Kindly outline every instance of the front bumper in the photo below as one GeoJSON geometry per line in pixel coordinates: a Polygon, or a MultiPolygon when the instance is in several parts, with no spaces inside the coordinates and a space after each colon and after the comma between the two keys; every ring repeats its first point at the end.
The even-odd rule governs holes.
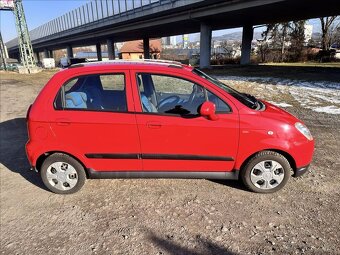
{"type": "Polygon", "coordinates": [[[303,175],[304,174],[308,171],[310,165],[306,165],[308,166],[301,167],[296,169],[293,175],[293,177],[298,177],[303,175]]]}

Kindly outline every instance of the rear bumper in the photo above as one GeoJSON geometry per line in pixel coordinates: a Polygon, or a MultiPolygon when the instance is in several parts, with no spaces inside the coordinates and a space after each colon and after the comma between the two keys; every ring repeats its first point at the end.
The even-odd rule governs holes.
{"type": "Polygon", "coordinates": [[[30,165],[31,165],[31,168],[35,168],[35,164],[33,163],[35,163],[34,159],[33,152],[32,144],[30,140],[28,140],[25,147],[26,155],[26,156],[28,160],[30,165]]]}
{"type": "Polygon", "coordinates": [[[39,172],[37,168],[33,166],[31,166],[30,169],[30,171],[33,171],[38,173],[39,172]]]}
{"type": "Polygon", "coordinates": [[[301,167],[296,169],[293,175],[293,177],[298,177],[303,175],[304,174],[308,171],[310,165],[306,165],[308,166],[301,167]]]}

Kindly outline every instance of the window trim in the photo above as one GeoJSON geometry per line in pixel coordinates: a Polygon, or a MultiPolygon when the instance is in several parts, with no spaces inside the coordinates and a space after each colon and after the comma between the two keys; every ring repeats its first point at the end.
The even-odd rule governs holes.
{"type": "MultiPolygon", "coordinates": [[[[215,96],[229,107],[230,111],[226,112],[228,111],[216,111],[216,114],[229,114],[233,113],[232,107],[217,95],[210,90],[205,87],[206,92],[209,92],[215,96]]],[[[210,102],[212,101],[207,100],[210,102]]]]}
{"type": "Polygon", "coordinates": [[[249,103],[252,102],[241,94],[244,94],[235,89],[231,87],[217,79],[213,77],[212,77],[201,70],[197,68],[194,68],[191,72],[196,75],[220,88],[221,89],[227,93],[239,102],[249,108],[253,110],[257,110],[253,108],[249,105],[249,103]],[[224,88],[224,87],[228,88],[228,90],[224,88]],[[233,93],[230,92],[232,91],[233,93]]]}
{"type": "Polygon", "coordinates": [[[122,113],[132,113],[128,111],[128,99],[126,91],[127,81],[126,77],[131,74],[128,73],[130,72],[124,73],[126,72],[119,72],[99,73],[84,74],[78,75],[75,76],[66,80],[59,89],[53,101],[53,106],[54,110],[59,111],[75,111],[94,112],[101,112],[122,113]],[[97,76],[104,76],[106,75],[123,75],[124,77],[124,89],[125,93],[126,111],[118,111],[107,109],[103,109],[99,110],[97,109],[77,108],[66,108],[65,93],[65,85],[74,79],[79,79],[80,77],[97,76]],[[56,102],[58,98],[58,96],[61,91],[61,103],[62,107],[61,109],[56,107],[56,102]]]}
{"type": "Polygon", "coordinates": [[[144,112],[141,97],[141,92],[138,85],[138,75],[143,74],[145,74],[163,76],[171,77],[181,79],[190,82],[199,86],[203,87],[205,91],[205,95],[206,101],[211,101],[207,100],[208,98],[208,91],[215,96],[229,107],[230,111],[226,112],[227,111],[216,111],[216,114],[230,114],[234,113],[232,107],[217,95],[206,87],[206,86],[202,85],[201,83],[195,82],[185,77],[168,74],[154,72],[136,71],[135,74],[135,80],[139,94],[139,99],[142,111],[143,112],[134,112],[137,114],[145,114],[149,115],[166,116],[179,117],[183,118],[191,116],[193,118],[202,116],[198,113],[199,114],[194,114],[184,115],[164,113],[154,112],[144,112]]]}

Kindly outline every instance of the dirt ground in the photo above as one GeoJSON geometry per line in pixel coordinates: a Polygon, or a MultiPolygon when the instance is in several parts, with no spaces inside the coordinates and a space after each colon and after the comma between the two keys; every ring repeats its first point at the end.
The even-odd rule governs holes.
{"type": "MultiPolygon", "coordinates": [[[[228,78],[229,73],[220,70],[218,74],[228,83],[239,89],[276,103],[283,102],[291,106],[285,109],[303,120],[311,130],[316,140],[316,149],[313,163],[309,172],[300,178],[291,178],[284,189],[276,193],[266,195],[251,193],[236,181],[145,179],[88,180],[80,192],[66,196],[54,194],[46,190],[37,174],[29,171],[29,165],[26,159],[24,148],[27,137],[25,118],[27,108],[53,73],[48,71],[32,75],[22,75],[1,72],[0,103],[1,114],[0,133],[1,212],[1,254],[187,254],[191,255],[220,254],[340,254],[340,160],[340,114],[318,112],[297,101],[295,90],[281,88],[285,83],[275,84],[270,80],[262,81],[228,78]]],[[[333,86],[334,104],[338,104],[339,88],[333,86]]],[[[336,78],[332,78],[332,84],[336,83],[336,78]]],[[[323,107],[328,100],[320,103],[323,107]]],[[[301,86],[302,96],[305,87],[301,86]]],[[[337,83],[340,87],[340,75],[337,83]]]]}

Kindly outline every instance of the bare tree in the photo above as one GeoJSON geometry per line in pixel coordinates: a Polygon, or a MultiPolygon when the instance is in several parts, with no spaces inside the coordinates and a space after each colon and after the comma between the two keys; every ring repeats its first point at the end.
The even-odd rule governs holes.
{"type": "Polygon", "coordinates": [[[237,49],[240,49],[240,42],[233,42],[223,41],[220,46],[223,50],[225,52],[225,56],[228,58],[234,58],[236,53],[237,53],[237,49]]]}
{"type": "Polygon", "coordinates": [[[334,30],[333,36],[333,40],[332,41],[336,46],[337,47],[339,48],[340,46],[340,24],[338,24],[334,30]]]}
{"type": "Polygon", "coordinates": [[[331,39],[333,30],[332,27],[333,22],[337,19],[338,16],[331,16],[329,17],[323,17],[319,18],[321,23],[322,35],[322,49],[325,50],[329,50],[332,41],[331,39]]]}
{"type": "Polygon", "coordinates": [[[268,43],[265,41],[258,41],[258,45],[257,52],[256,52],[260,58],[261,63],[262,62],[266,62],[267,61],[267,57],[270,52],[270,49],[268,43]]]}
{"type": "Polygon", "coordinates": [[[298,61],[301,57],[305,39],[305,35],[304,33],[306,20],[302,20],[300,21],[294,21],[282,23],[270,24],[267,25],[267,29],[261,34],[264,38],[264,42],[262,42],[259,48],[259,54],[261,54],[261,60],[268,60],[264,54],[270,54],[271,61],[298,61]]]}
{"type": "Polygon", "coordinates": [[[234,56],[233,55],[234,50],[231,44],[229,43],[227,42],[229,41],[224,41],[221,43],[221,47],[225,53],[226,57],[230,58],[234,56]]]}
{"type": "Polygon", "coordinates": [[[297,61],[301,60],[303,54],[303,50],[305,43],[305,20],[300,20],[302,21],[295,21],[291,23],[290,28],[291,30],[289,34],[290,38],[289,55],[291,61],[297,61]]]}
{"type": "Polygon", "coordinates": [[[288,22],[285,23],[268,24],[267,26],[267,30],[262,33],[263,37],[264,35],[265,40],[269,40],[272,48],[276,49],[280,48],[281,50],[281,54],[280,58],[282,63],[285,59],[286,51],[286,45],[289,41],[289,37],[290,23],[288,22]]]}

